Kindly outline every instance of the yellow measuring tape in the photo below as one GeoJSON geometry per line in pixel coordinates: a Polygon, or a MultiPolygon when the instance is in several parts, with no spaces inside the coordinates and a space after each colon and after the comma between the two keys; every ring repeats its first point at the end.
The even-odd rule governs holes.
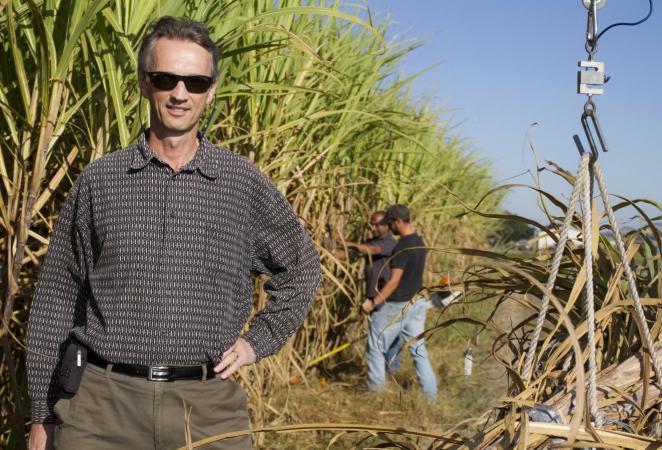
{"type": "Polygon", "coordinates": [[[306,367],[308,368],[333,355],[343,350],[348,347],[352,344],[352,342],[348,342],[346,343],[341,345],[323,355],[316,358],[308,363],[306,367]]]}

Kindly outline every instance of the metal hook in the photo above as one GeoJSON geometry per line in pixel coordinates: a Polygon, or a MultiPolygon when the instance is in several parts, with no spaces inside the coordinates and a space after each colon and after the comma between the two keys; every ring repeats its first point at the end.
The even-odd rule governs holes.
{"type": "MultiPolygon", "coordinates": [[[[607,152],[608,150],[603,134],[600,127],[597,115],[597,110],[590,97],[589,100],[585,103],[584,110],[581,119],[582,124],[591,152],[591,158],[596,161],[598,157],[598,150],[590,125],[592,124],[603,152],[607,152]]],[[[578,146],[581,154],[584,150],[580,142],[578,146]]],[[[578,138],[574,140],[577,144],[578,138]]]]}
{"type": "Polygon", "coordinates": [[[597,0],[590,0],[590,6],[588,7],[587,30],[586,45],[586,49],[589,54],[589,57],[592,57],[592,55],[595,51],[596,37],[598,33],[597,12],[597,0]]]}
{"type": "Polygon", "coordinates": [[[580,156],[584,154],[585,152],[585,150],[581,141],[580,137],[576,134],[573,135],[573,140],[579,152],[580,156]]]}
{"type": "MultiPolygon", "coordinates": [[[[595,3],[597,7],[597,9],[601,9],[606,3],[606,0],[595,0],[595,3]]],[[[583,4],[587,10],[588,9],[589,9],[593,0],[582,0],[583,4]]]]}

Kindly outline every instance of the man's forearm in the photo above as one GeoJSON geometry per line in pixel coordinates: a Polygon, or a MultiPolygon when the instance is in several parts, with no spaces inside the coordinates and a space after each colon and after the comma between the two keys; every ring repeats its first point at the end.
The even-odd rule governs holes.
{"type": "Polygon", "coordinates": [[[364,254],[373,256],[381,254],[381,250],[379,246],[363,244],[351,242],[346,242],[346,247],[352,247],[356,249],[360,252],[364,254]]]}
{"type": "Polygon", "coordinates": [[[395,290],[399,283],[399,277],[396,279],[392,279],[385,285],[381,291],[379,291],[378,295],[372,299],[368,298],[363,302],[362,307],[363,312],[369,314],[373,312],[379,304],[383,303],[395,290]]]}
{"type": "Polygon", "coordinates": [[[373,298],[373,304],[377,305],[385,301],[396,289],[399,283],[399,280],[390,279],[379,292],[378,295],[373,298]]]}

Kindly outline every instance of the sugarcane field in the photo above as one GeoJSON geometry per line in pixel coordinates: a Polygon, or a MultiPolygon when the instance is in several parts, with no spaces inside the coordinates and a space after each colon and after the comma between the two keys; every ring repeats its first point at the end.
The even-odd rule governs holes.
{"type": "Polygon", "coordinates": [[[0,358],[0,449],[300,450],[641,449],[662,448],[662,154],[661,13],[655,0],[549,0],[512,3],[457,0],[0,0],[0,228],[2,315],[0,358]]]}

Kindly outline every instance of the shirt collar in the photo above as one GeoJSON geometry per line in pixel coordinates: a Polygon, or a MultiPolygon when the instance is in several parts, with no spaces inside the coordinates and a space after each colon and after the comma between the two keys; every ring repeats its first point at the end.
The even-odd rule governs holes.
{"type": "MultiPolygon", "coordinates": [[[[198,171],[209,178],[217,178],[219,174],[219,170],[218,163],[214,157],[214,152],[219,151],[200,133],[198,133],[199,146],[194,158],[182,167],[181,171],[198,171]]],[[[147,166],[152,159],[163,162],[153,151],[148,144],[149,129],[141,133],[138,139],[135,143],[130,168],[134,170],[140,170],[147,166]]]]}

